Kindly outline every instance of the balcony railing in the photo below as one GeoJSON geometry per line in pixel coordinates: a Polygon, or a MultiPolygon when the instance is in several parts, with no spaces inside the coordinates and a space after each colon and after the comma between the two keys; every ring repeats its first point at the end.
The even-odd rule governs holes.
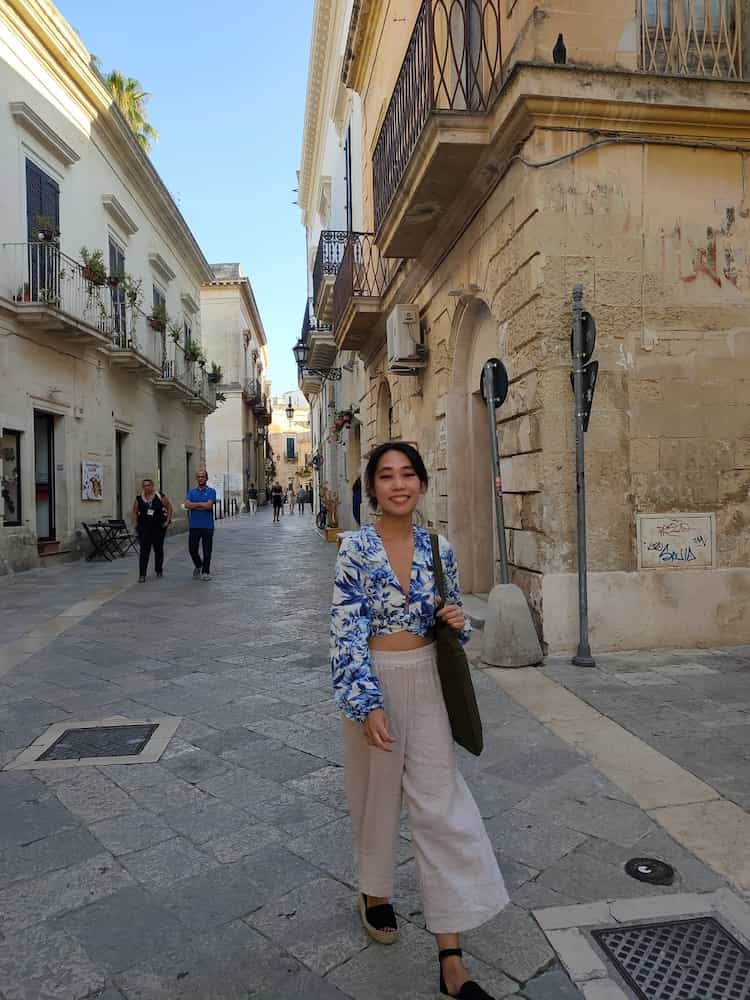
{"type": "Polygon", "coordinates": [[[388,283],[390,272],[386,259],[382,257],[371,233],[352,233],[349,238],[336,281],[334,289],[334,325],[338,326],[350,301],[359,298],[378,298],[382,296],[388,283]]]}
{"type": "Polygon", "coordinates": [[[252,405],[259,401],[262,396],[262,386],[260,380],[256,378],[254,379],[249,379],[245,382],[244,393],[245,401],[252,405]]]}
{"type": "Polygon", "coordinates": [[[111,335],[113,328],[112,302],[110,290],[105,283],[96,284],[86,277],[82,265],[62,252],[55,242],[3,243],[2,273],[4,277],[2,292],[17,304],[51,308],[73,321],[87,326],[107,337],[111,335]]]}
{"type": "Polygon", "coordinates": [[[344,231],[323,231],[320,235],[313,271],[313,298],[315,305],[319,304],[321,288],[326,276],[333,277],[337,275],[343,256],[349,234],[344,231]]]}
{"type": "Polygon", "coordinates": [[[140,310],[131,310],[126,308],[123,301],[113,292],[112,315],[112,329],[111,336],[113,355],[124,354],[135,354],[144,359],[156,369],[161,369],[166,357],[165,335],[151,326],[145,313],[140,310]]]}
{"type": "Polygon", "coordinates": [[[642,69],[653,73],[733,79],[741,78],[743,73],[742,0],[640,0],[642,69]]]}
{"type": "Polygon", "coordinates": [[[422,132],[432,112],[487,112],[494,100],[502,84],[501,0],[423,0],[378,138],[373,155],[375,229],[379,228],[403,176],[422,132]]]}
{"type": "Polygon", "coordinates": [[[304,314],[301,335],[301,341],[306,344],[309,344],[311,334],[316,332],[329,333],[333,333],[333,325],[320,322],[314,314],[314,305],[312,299],[308,299],[304,314]]]}

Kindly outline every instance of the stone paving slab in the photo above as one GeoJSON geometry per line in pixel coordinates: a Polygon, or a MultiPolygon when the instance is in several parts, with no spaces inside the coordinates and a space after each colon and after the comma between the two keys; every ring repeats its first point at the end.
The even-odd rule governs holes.
{"type": "MultiPolygon", "coordinates": [[[[394,902],[402,925],[401,942],[386,950],[368,940],[356,914],[356,876],[343,783],[341,735],[327,667],[328,611],[335,547],[324,543],[306,519],[289,519],[273,530],[268,513],[218,525],[213,583],[193,581],[184,538],[169,539],[165,578],[137,587],[135,559],[109,564],[76,564],[0,580],[0,623],[15,642],[32,633],[33,647],[15,666],[7,654],[0,683],[0,763],[9,761],[52,723],[89,711],[143,718],[174,716],[182,721],[158,763],[0,773],[0,1000],[235,1000],[391,1000],[418,1000],[436,995],[437,969],[434,940],[426,933],[408,826],[401,826],[394,902]],[[83,593],[99,595],[87,617],[66,614],[83,593]],[[296,590],[267,582],[294,576],[296,590]]],[[[582,1000],[531,915],[533,910],[646,895],[712,891],[726,883],[654,823],[621,788],[481,672],[476,680],[488,748],[479,760],[459,752],[462,769],[483,811],[514,905],[463,940],[471,968],[491,993],[535,1000],[582,1000]],[[677,865],[675,886],[658,890],[627,878],[621,866],[634,854],[654,853],[677,865]]],[[[710,758],[719,768],[728,745],[744,761],[742,733],[750,703],[729,704],[706,682],[730,676],[739,688],[750,649],[721,657],[721,669],[701,654],[620,658],[611,672],[576,676],[576,692],[653,726],[653,739],[684,740],[698,721],[706,740],[721,732],[722,753],[710,758]],[[659,683],[643,683],[653,670],[659,683]]],[[[737,765],[724,782],[741,782],[744,771],[737,765]]],[[[566,673],[553,662],[549,676],[566,673]]]]}

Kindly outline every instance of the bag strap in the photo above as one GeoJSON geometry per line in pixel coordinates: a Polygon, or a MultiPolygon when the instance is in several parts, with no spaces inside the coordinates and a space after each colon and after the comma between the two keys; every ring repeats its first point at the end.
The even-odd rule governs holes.
{"type": "Polygon", "coordinates": [[[433,569],[436,583],[439,595],[442,598],[443,606],[445,606],[446,600],[443,566],[439,548],[439,536],[433,533],[430,533],[433,561],[433,569]]]}

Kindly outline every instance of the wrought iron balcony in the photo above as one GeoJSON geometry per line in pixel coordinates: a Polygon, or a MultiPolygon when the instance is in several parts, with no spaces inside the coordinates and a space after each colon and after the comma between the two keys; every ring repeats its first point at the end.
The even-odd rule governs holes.
{"type": "Polygon", "coordinates": [[[245,382],[245,386],[243,390],[244,399],[248,404],[253,405],[260,401],[262,394],[262,386],[260,380],[256,378],[254,379],[249,379],[245,382]]]}
{"type": "Polygon", "coordinates": [[[333,306],[332,297],[333,285],[341,264],[349,234],[345,231],[323,231],[320,236],[313,271],[313,310],[316,317],[321,321],[327,323],[331,322],[333,306]]]}
{"type": "Polygon", "coordinates": [[[423,0],[373,153],[374,224],[382,252],[390,257],[417,257],[429,234],[429,228],[450,203],[479,157],[487,138],[477,128],[477,116],[486,115],[498,94],[503,80],[501,34],[501,0],[423,0]],[[410,193],[402,199],[397,198],[407,172],[411,167],[410,193]],[[415,155],[419,146],[424,145],[425,157],[415,155]],[[431,142],[422,140],[431,125],[431,142]]]}
{"type": "Polygon", "coordinates": [[[743,77],[743,19],[742,0],[639,0],[641,28],[641,66],[646,72],[675,75],[733,79],[743,77]]]}
{"type": "Polygon", "coordinates": [[[15,303],[19,321],[50,332],[57,332],[86,341],[109,342],[113,331],[112,301],[110,291],[105,281],[99,282],[86,277],[83,266],[62,252],[55,241],[48,242],[8,243],[2,244],[1,279],[0,293],[15,303]]]}
{"type": "Polygon", "coordinates": [[[382,257],[372,233],[351,233],[336,280],[334,291],[334,321],[336,346],[340,350],[360,350],[365,347],[374,328],[382,316],[382,298],[391,276],[392,263],[382,257]]]}
{"type": "Polygon", "coordinates": [[[127,370],[150,369],[152,373],[161,374],[166,352],[165,334],[159,332],[149,325],[147,315],[140,310],[131,310],[126,308],[124,297],[113,293],[112,312],[111,357],[112,364],[127,370]]]}
{"type": "Polygon", "coordinates": [[[304,315],[301,339],[309,348],[306,366],[312,368],[327,367],[334,364],[337,352],[333,323],[321,323],[314,314],[312,300],[308,300],[304,315]]]}

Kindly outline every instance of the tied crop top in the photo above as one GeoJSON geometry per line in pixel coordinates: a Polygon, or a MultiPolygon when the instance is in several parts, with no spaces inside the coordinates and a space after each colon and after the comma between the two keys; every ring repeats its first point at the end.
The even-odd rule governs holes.
{"type": "MultiPolygon", "coordinates": [[[[337,557],[331,620],[331,662],[335,702],[346,716],[355,721],[364,721],[371,710],[384,707],[378,679],[371,671],[368,637],[407,631],[422,638],[433,633],[438,596],[434,575],[430,533],[422,528],[414,527],[414,555],[411,571],[408,600],[391,566],[381,538],[373,525],[366,525],[344,538],[337,557]]],[[[447,604],[462,606],[456,561],[451,545],[443,536],[438,538],[444,573],[447,604]]],[[[464,627],[458,634],[462,643],[468,641],[472,627],[465,617],[464,627]]]]}

